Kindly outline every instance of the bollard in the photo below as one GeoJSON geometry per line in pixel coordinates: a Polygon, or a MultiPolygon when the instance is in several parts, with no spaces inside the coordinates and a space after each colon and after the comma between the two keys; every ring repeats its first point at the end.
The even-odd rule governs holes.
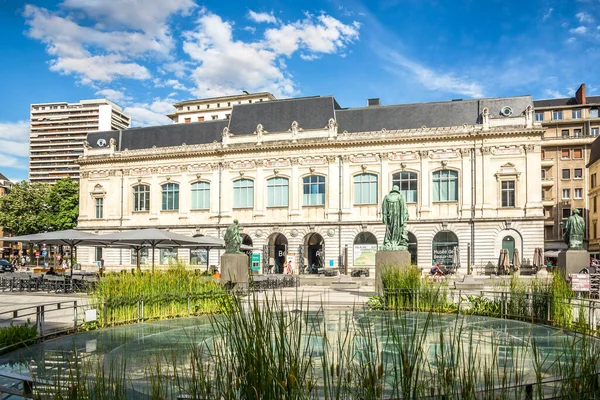
{"type": "Polygon", "coordinates": [[[74,331],[77,332],[78,330],[78,323],[77,325],[78,314],[77,305],[77,301],[74,301],[74,331]]]}
{"type": "Polygon", "coordinates": [[[38,334],[40,338],[43,338],[44,334],[44,307],[42,304],[41,306],[37,306],[36,317],[36,325],[38,334]]]}

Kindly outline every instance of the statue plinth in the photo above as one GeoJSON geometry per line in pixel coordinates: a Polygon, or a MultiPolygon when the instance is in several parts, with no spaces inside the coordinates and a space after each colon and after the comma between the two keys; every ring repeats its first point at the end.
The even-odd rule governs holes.
{"type": "MultiPolygon", "coordinates": [[[[375,270],[375,288],[376,294],[380,295],[383,293],[382,278],[383,272],[388,269],[397,269],[401,271],[405,271],[409,269],[411,265],[411,254],[406,249],[396,250],[391,250],[381,249],[376,253],[375,270]]],[[[396,246],[399,247],[406,247],[404,246],[396,246]]]]}
{"type": "Polygon", "coordinates": [[[248,257],[246,254],[240,253],[234,254],[226,253],[221,256],[221,280],[224,284],[230,282],[234,284],[248,284],[249,278],[249,271],[248,273],[249,266],[248,257]]]}
{"type": "Polygon", "coordinates": [[[567,278],[569,274],[577,274],[584,268],[589,267],[590,262],[590,258],[588,250],[578,249],[570,249],[562,251],[558,254],[558,269],[565,279],[567,278]]]}

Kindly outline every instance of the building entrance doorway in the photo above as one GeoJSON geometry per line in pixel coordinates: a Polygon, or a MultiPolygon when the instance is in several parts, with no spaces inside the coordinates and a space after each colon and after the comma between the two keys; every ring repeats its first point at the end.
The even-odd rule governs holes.
{"type": "Polygon", "coordinates": [[[283,273],[284,265],[286,259],[288,243],[287,238],[283,234],[279,233],[274,233],[268,237],[268,265],[270,272],[275,273],[283,273]]]}
{"type": "Polygon", "coordinates": [[[504,249],[508,250],[509,254],[509,262],[512,262],[514,254],[515,246],[515,239],[511,236],[505,236],[502,241],[502,249],[504,249]]]}
{"type": "Polygon", "coordinates": [[[324,239],[320,234],[316,233],[311,233],[306,236],[304,241],[305,249],[305,256],[307,260],[307,273],[317,273],[319,269],[325,267],[324,239]]]}

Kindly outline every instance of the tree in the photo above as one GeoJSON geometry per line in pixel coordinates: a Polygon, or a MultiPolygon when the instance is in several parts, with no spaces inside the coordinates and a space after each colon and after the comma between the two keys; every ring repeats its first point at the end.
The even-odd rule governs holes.
{"type": "Polygon", "coordinates": [[[45,213],[47,206],[47,199],[50,188],[48,184],[36,183],[31,184],[25,181],[23,181],[11,187],[10,192],[0,198],[0,224],[6,232],[14,236],[24,235],[37,233],[45,229],[43,218],[40,217],[45,213]]]}
{"type": "Polygon", "coordinates": [[[45,231],[57,231],[71,229],[76,226],[79,212],[79,186],[78,182],[74,181],[70,178],[65,178],[58,181],[52,186],[47,194],[46,201],[46,206],[44,211],[41,216],[43,226],[45,231]]]}

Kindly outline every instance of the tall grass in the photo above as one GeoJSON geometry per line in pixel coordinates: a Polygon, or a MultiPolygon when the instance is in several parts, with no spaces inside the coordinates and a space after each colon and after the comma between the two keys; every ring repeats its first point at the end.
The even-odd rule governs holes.
{"type": "Polygon", "coordinates": [[[98,304],[98,317],[101,325],[108,325],[150,319],[169,318],[183,316],[218,313],[225,311],[227,293],[222,286],[209,277],[203,276],[180,265],[175,265],[164,271],[125,273],[110,273],[101,278],[91,294],[92,301],[98,304]]]}

